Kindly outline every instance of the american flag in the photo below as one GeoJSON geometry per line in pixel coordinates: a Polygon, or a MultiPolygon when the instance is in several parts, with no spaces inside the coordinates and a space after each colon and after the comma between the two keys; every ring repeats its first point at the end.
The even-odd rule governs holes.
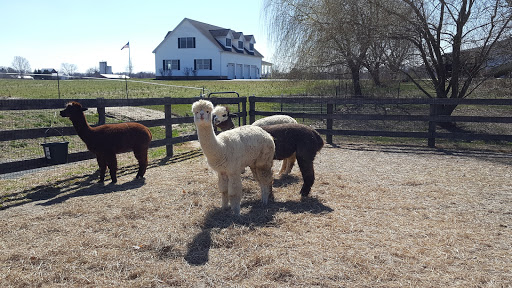
{"type": "Polygon", "coordinates": [[[127,42],[127,44],[122,47],[121,50],[123,50],[125,48],[129,48],[129,42],[127,42]]]}

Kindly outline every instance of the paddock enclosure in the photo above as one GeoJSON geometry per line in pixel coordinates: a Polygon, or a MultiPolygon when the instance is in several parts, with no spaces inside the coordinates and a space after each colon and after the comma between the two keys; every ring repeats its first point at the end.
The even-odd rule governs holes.
{"type": "MultiPolygon", "coordinates": [[[[248,168],[243,177],[244,194],[240,219],[221,209],[214,172],[209,169],[206,160],[193,141],[187,149],[168,158],[152,159],[144,181],[133,180],[136,165],[129,155],[120,155],[117,185],[103,185],[90,175],[97,169],[94,159],[62,165],[15,179],[1,179],[3,205],[0,211],[0,281],[2,287],[168,287],[172,286],[193,287],[510,287],[512,283],[512,158],[510,151],[501,152],[480,150],[436,149],[418,146],[359,144],[338,141],[324,147],[315,159],[316,180],[309,200],[300,203],[300,172],[296,166],[288,177],[274,181],[275,202],[261,207],[259,189],[248,168]]],[[[281,165],[276,160],[273,172],[281,165]]]]}
{"type": "MultiPolygon", "coordinates": [[[[208,98],[215,104],[228,104],[238,107],[239,125],[251,124],[259,117],[282,114],[309,121],[320,134],[325,135],[327,143],[333,143],[333,136],[350,136],[374,138],[391,138],[422,139],[427,141],[428,147],[434,148],[438,140],[479,141],[509,145],[512,141],[512,119],[511,115],[512,99],[436,99],[406,98],[392,99],[317,97],[251,97],[232,97],[208,98]],[[456,110],[449,116],[436,112],[445,106],[457,106],[456,110]],[[445,124],[449,124],[457,122],[457,129],[445,131],[437,127],[445,124]]],[[[0,133],[0,174],[9,173],[48,166],[45,158],[35,156],[34,152],[39,145],[34,141],[45,139],[49,130],[59,132],[62,137],[76,135],[73,127],[69,126],[56,127],[52,126],[58,112],[70,100],[62,99],[0,99],[0,110],[8,112],[7,116],[0,115],[1,128],[0,133]],[[46,118],[51,129],[40,127],[41,123],[29,128],[19,129],[19,121],[8,122],[12,118],[23,120],[27,112],[36,112],[36,118],[46,118]],[[55,112],[53,119],[47,115],[55,112]],[[3,128],[11,126],[15,128],[3,128]]],[[[162,115],[148,119],[133,119],[122,117],[120,122],[135,121],[154,129],[151,148],[165,146],[167,157],[173,157],[173,145],[198,139],[194,132],[193,118],[183,111],[184,106],[189,113],[191,104],[200,98],[176,98],[166,97],[160,98],[115,99],[74,99],[86,107],[96,109],[98,118],[97,125],[106,124],[106,108],[122,109],[143,106],[160,107],[162,115]],[[189,124],[189,128],[182,132],[172,126],[189,124]],[[181,109],[183,115],[172,114],[175,109],[181,109]],[[155,137],[157,133],[163,136],[155,137]]],[[[68,158],[69,163],[94,158],[94,155],[80,148],[79,141],[70,142],[73,151],[68,158]]],[[[211,94],[222,94],[238,92],[216,92],[211,94]]],[[[153,110],[144,108],[146,112],[153,110]]]]}

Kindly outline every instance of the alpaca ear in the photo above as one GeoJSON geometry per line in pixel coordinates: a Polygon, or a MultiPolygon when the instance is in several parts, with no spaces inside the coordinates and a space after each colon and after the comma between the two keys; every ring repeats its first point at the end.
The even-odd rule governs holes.
{"type": "Polygon", "coordinates": [[[84,107],[80,110],[85,111],[89,109],[84,107]]]}

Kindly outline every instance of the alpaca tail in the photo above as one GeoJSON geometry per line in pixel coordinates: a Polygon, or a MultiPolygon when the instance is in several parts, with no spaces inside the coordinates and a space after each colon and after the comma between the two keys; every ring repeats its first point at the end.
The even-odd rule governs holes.
{"type": "Polygon", "coordinates": [[[324,145],[324,141],[320,134],[315,130],[314,131],[313,129],[316,142],[316,150],[317,152],[321,150],[322,149],[324,145]]]}

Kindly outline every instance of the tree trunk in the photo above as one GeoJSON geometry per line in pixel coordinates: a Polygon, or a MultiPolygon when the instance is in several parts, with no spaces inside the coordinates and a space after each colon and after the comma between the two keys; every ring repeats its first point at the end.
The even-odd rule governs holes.
{"type": "Polygon", "coordinates": [[[376,63],[373,68],[372,65],[370,65],[366,66],[371,77],[376,87],[381,87],[382,85],[381,81],[380,80],[380,63],[376,63]]]}
{"type": "MultiPolygon", "coordinates": [[[[451,116],[451,115],[455,109],[456,109],[457,105],[436,105],[434,112],[435,116],[451,116]]],[[[448,130],[451,131],[456,129],[456,122],[439,122],[438,125],[440,127],[448,130]]]]}
{"type": "Polygon", "coordinates": [[[357,97],[362,97],[362,91],[361,87],[360,78],[359,67],[355,67],[351,65],[350,67],[353,85],[354,91],[354,96],[357,97]]]}

